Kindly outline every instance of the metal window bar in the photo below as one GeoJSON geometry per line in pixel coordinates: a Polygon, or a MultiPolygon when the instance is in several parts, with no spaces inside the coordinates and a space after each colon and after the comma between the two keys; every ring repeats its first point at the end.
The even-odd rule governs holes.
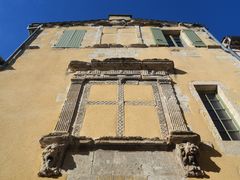
{"type": "Polygon", "coordinates": [[[178,47],[178,45],[175,41],[172,35],[169,35],[169,36],[175,47],[178,47]]]}
{"type": "Polygon", "coordinates": [[[173,35],[169,35],[168,39],[169,37],[169,39],[175,47],[183,47],[183,45],[179,36],[173,35]]]}
{"type": "Polygon", "coordinates": [[[170,35],[165,35],[165,37],[169,47],[175,47],[177,45],[175,45],[173,40],[171,39],[170,35]]]}
{"type": "Polygon", "coordinates": [[[214,108],[214,107],[211,102],[206,93],[204,93],[204,95],[211,107],[217,117],[217,119],[220,123],[222,126],[224,130],[225,131],[219,131],[219,128],[218,131],[221,132],[225,132],[230,140],[232,140],[231,136],[230,135],[225,127],[225,126],[222,122],[218,114],[214,108]]]}
{"type": "Polygon", "coordinates": [[[174,40],[178,47],[184,47],[182,41],[179,36],[180,35],[174,35],[176,36],[172,36],[174,40]]]}
{"type": "Polygon", "coordinates": [[[221,135],[221,132],[226,133],[229,139],[231,140],[235,140],[230,134],[230,133],[235,132],[239,132],[239,128],[236,124],[232,118],[230,113],[228,111],[224,104],[224,102],[223,104],[218,96],[219,95],[214,94],[214,98],[209,98],[210,95],[206,93],[204,93],[204,95],[206,99],[210,105],[211,106],[211,110],[209,109],[206,110],[211,111],[213,111],[214,112],[216,116],[218,121],[219,121],[222,126],[224,130],[225,131],[223,131],[219,129],[218,130],[221,135]],[[233,123],[234,128],[232,129],[227,129],[226,125],[222,122],[227,122],[225,121],[229,121],[233,123]],[[218,110],[223,110],[226,114],[229,117],[224,118],[219,116],[218,110]],[[219,105],[217,105],[222,107],[216,108],[215,105],[211,102],[219,102],[219,105]],[[234,130],[235,129],[237,130],[234,130]]]}
{"type": "Polygon", "coordinates": [[[222,101],[220,97],[217,95],[216,96],[216,97],[219,101],[223,108],[225,108],[225,110],[229,118],[222,118],[223,122],[225,120],[232,120],[233,123],[236,129],[239,129],[237,130],[239,133],[240,128],[238,124],[237,125],[235,121],[234,120],[234,119],[226,106],[222,101]]]}

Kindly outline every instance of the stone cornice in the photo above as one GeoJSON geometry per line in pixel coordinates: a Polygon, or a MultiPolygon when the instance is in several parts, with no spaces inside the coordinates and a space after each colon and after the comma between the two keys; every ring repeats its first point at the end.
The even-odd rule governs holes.
{"type": "Polygon", "coordinates": [[[33,23],[28,26],[29,31],[30,30],[40,25],[43,25],[43,27],[51,28],[57,26],[65,27],[74,26],[149,26],[164,27],[162,26],[171,27],[177,26],[179,25],[189,27],[204,27],[200,24],[196,23],[178,22],[164,21],[160,20],[144,19],[132,19],[128,20],[122,19],[115,20],[117,19],[111,20],[103,19],[99,19],[97,20],[77,21],[72,21],[52,22],[42,22],[44,23],[39,22],[33,23]]]}
{"type": "Polygon", "coordinates": [[[174,70],[174,65],[173,61],[166,59],[147,59],[139,60],[132,58],[110,58],[103,60],[104,61],[94,59],[89,62],[79,61],[75,60],[70,62],[68,69],[73,72],[79,71],[98,70],[104,71],[109,70],[141,70],[164,71],[172,73],[174,70]]]}

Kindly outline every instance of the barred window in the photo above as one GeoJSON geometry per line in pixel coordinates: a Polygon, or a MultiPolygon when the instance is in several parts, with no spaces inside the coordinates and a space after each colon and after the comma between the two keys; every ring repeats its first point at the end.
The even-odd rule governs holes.
{"type": "Polygon", "coordinates": [[[240,140],[240,130],[238,125],[227,108],[226,106],[221,99],[216,91],[198,91],[200,97],[212,120],[220,135],[223,140],[240,140]]]}

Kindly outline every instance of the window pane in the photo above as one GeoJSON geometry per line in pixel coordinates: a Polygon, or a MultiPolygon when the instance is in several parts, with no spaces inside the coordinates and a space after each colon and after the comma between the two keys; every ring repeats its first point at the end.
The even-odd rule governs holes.
{"type": "Polygon", "coordinates": [[[203,101],[204,105],[207,110],[213,110],[211,106],[208,101],[203,101]]]}
{"type": "Polygon", "coordinates": [[[202,100],[203,101],[207,101],[205,94],[206,93],[199,93],[199,95],[202,100]]]}
{"type": "Polygon", "coordinates": [[[223,108],[220,102],[218,101],[211,101],[212,104],[215,109],[222,109],[223,108]]]}
{"type": "Polygon", "coordinates": [[[231,132],[229,133],[230,135],[233,140],[240,140],[240,135],[239,131],[237,132],[231,132]]]}
{"type": "Polygon", "coordinates": [[[222,139],[225,140],[231,140],[227,134],[226,132],[219,132],[222,139]]]}
{"type": "Polygon", "coordinates": [[[226,121],[222,121],[222,122],[227,130],[237,130],[237,129],[234,124],[232,120],[224,120],[226,121]]]}
{"type": "Polygon", "coordinates": [[[174,47],[175,46],[171,39],[169,35],[166,35],[166,39],[168,44],[170,47],[174,47]]]}
{"type": "Polygon", "coordinates": [[[216,110],[216,111],[218,115],[221,119],[229,119],[229,117],[225,110],[216,110]]]}
{"type": "Polygon", "coordinates": [[[214,124],[218,130],[219,131],[225,131],[220,121],[217,120],[212,122],[214,122],[214,124]]]}
{"type": "Polygon", "coordinates": [[[212,119],[213,120],[218,120],[218,118],[216,114],[213,110],[209,110],[208,112],[210,116],[212,119]]]}
{"type": "Polygon", "coordinates": [[[178,37],[180,36],[173,36],[173,38],[175,42],[178,46],[179,47],[183,47],[183,45],[180,38],[178,37]]]}
{"type": "Polygon", "coordinates": [[[206,93],[206,94],[210,101],[211,100],[218,100],[215,93],[206,93]]]}

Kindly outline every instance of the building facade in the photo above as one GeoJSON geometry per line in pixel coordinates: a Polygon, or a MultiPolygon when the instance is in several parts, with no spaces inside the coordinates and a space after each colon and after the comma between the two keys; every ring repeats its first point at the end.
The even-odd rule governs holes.
{"type": "Polygon", "coordinates": [[[30,34],[28,38],[9,58],[6,62],[0,64],[0,112],[1,118],[0,122],[2,143],[0,148],[1,164],[0,179],[30,179],[53,178],[73,180],[80,179],[184,179],[192,178],[229,179],[240,179],[240,80],[240,61],[225,49],[206,28],[199,24],[153,20],[135,19],[128,15],[110,15],[108,19],[103,20],[33,23],[28,27],[30,34]]]}

